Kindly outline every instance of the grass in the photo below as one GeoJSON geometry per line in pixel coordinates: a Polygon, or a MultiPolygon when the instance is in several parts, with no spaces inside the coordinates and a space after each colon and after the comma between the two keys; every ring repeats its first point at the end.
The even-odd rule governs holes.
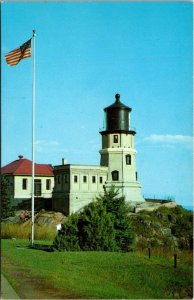
{"type": "MultiPolygon", "coordinates": [[[[193,265],[193,251],[191,250],[186,250],[182,251],[179,249],[174,249],[166,247],[151,247],[150,249],[151,257],[160,257],[168,260],[172,260],[173,257],[174,259],[174,254],[177,254],[178,260],[179,261],[181,261],[181,263],[186,264],[193,265]]],[[[143,254],[146,256],[148,256],[148,248],[140,249],[142,248],[134,247],[134,250],[143,254]]]]}
{"type": "MultiPolygon", "coordinates": [[[[28,241],[21,241],[2,240],[2,256],[11,264],[31,274],[31,276],[45,280],[51,286],[71,292],[79,296],[79,298],[114,299],[153,299],[192,298],[192,264],[186,263],[179,260],[177,269],[173,269],[173,258],[167,258],[155,255],[150,259],[145,254],[136,252],[128,253],[94,252],[53,252],[51,253],[29,249],[18,249],[15,245],[23,246],[28,245],[28,241]]],[[[16,277],[14,281],[10,274],[8,264],[2,264],[2,271],[17,288],[16,277]]]]}
{"type": "MultiPolygon", "coordinates": [[[[1,228],[1,238],[6,239],[16,238],[19,239],[29,239],[29,238],[31,235],[31,224],[27,224],[27,226],[25,223],[19,224],[2,223],[1,228]]],[[[49,240],[53,241],[57,233],[55,229],[46,225],[44,226],[40,226],[37,224],[36,223],[34,227],[35,229],[35,239],[38,240],[49,240]]]]}

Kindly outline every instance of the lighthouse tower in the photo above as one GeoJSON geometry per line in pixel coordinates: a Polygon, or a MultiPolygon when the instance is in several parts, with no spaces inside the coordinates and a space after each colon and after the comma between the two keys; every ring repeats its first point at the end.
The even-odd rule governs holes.
{"type": "Polygon", "coordinates": [[[138,174],[136,168],[136,154],[137,152],[134,148],[134,137],[136,133],[134,130],[130,130],[130,113],[132,109],[120,102],[120,94],[115,95],[116,100],[113,104],[109,106],[104,109],[106,121],[105,130],[100,132],[102,136],[102,148],[100,151],[101,157],[100,166],[108,166],[108,176],[105,187],[109,188],[113,185],[119,190],[120,196],[125,196],[126,202],[133,202],[140,203],[145,201],[141,194],[141,187],[138,181],[138,174]]]}

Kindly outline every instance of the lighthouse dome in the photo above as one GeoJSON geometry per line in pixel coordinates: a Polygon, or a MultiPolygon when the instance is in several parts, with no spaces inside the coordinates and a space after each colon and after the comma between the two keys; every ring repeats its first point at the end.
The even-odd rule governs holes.
{"type": "Polygon", "coordinates": [[[129,129],[129,113],[132,109],[121,102],[120,101],[120,95],[118,94],[115,95],[116,100],[113,104],[105,108],[104,109],[104,110],[106,114],[106,130],[109,131],[121,130],[128,131],[129,129]]]}

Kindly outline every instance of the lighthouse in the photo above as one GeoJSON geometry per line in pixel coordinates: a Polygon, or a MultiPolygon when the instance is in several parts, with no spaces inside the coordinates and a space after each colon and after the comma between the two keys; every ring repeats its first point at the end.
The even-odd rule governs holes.
{"type": "Polygon", "coordinates": [[[136,133],[134,130],[130,130],[130,114],[132,110],[131,108],[123,104],[120,100],[120,95],[116,93],[115,98],[115,102],[111,105],[105,108],[104,107],[105,117],[105,129],[99,133],[102,135],[102,148],[100,151],[101,158],[100,161],[100,165],[108,168],[108,172],[107,179],[105,185],[106,188],[110,188],[113,184],[117,190],[118,189],[120,196],[125,196],[126,202],[130,202],[141,203],[145,201],[141,193],[141,186],[138,180],[138,175],[136,167],[136,154],[137,152],[134,147],[134,138],[136,133]]]}
{"type": "Polygon", "coordinates": [[[54,171],[55,183],[52,196],[52,210],[60,211],[67,215],[80,211],[94,199],[104,193],[104,189],[109,189],[114,185],[119,192],[119,196],[125,196],[125,201],[129,203],[142,203],[146,200],[142,197],[141,190],[141,186],[138,180],[138,176],[136,168],[136,154],[137,152],[134,147],[134,137],[136,133],[135,131],[130,129],[130,114],[132,110],[131,108],[123,104],[120,100],[120,95],[116,94],[114,103],[104,109],[106,120],[105,129],[99,133],[102,135],[102,148],[100,152],[101,157],[99,166],[91,165],[69,164],[65,163],[64,158],[61,165],[54,166],[54,171]]]}

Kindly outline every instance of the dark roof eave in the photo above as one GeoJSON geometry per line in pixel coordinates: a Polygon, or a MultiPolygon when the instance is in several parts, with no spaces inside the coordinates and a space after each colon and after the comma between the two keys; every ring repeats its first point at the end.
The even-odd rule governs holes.
{"type": "MultiPolygon", "coordinates": [[[[21,176],[32,176],[32,174],[30,173],[22,173],[8,172],[10,173],[6,172],[8,173],[2,173],[2,175],[6,175],[21,176]]],[[[54,173],[53,175],[51,174],[34,174],[34,176],[38,176],[43,177],[41,176],[48,177],[54,177],[54,173]]]]}
{"type": "Polygon", "coordinates": [[[118,129],[116,130],[110,130],[100,131],[100,134],[103,135],[110,134],[119,133],[132,134],[134,136],[136,133],[136,131],[132,130],[122,130],[118,129]]]}
{"type": "Polygon", "coordinates": [[[103,109],[105,110],[103,111],[107,112],[107,111],[115,109],[116,110],[120,109],[121,110],[126,110],[130,112],[132,111],[132,108],[131,108],[124,106],[110,106],[103,109]]]}
{"type": "Polygon", "coordinates": [[[104,108],[104,111],[115,109],[121,109],[126,110],[131,112],[132,110],[132,109],[121,102],[119,101],[118,103],[117,101],[115,102],[109,106],[104,108]]]}

